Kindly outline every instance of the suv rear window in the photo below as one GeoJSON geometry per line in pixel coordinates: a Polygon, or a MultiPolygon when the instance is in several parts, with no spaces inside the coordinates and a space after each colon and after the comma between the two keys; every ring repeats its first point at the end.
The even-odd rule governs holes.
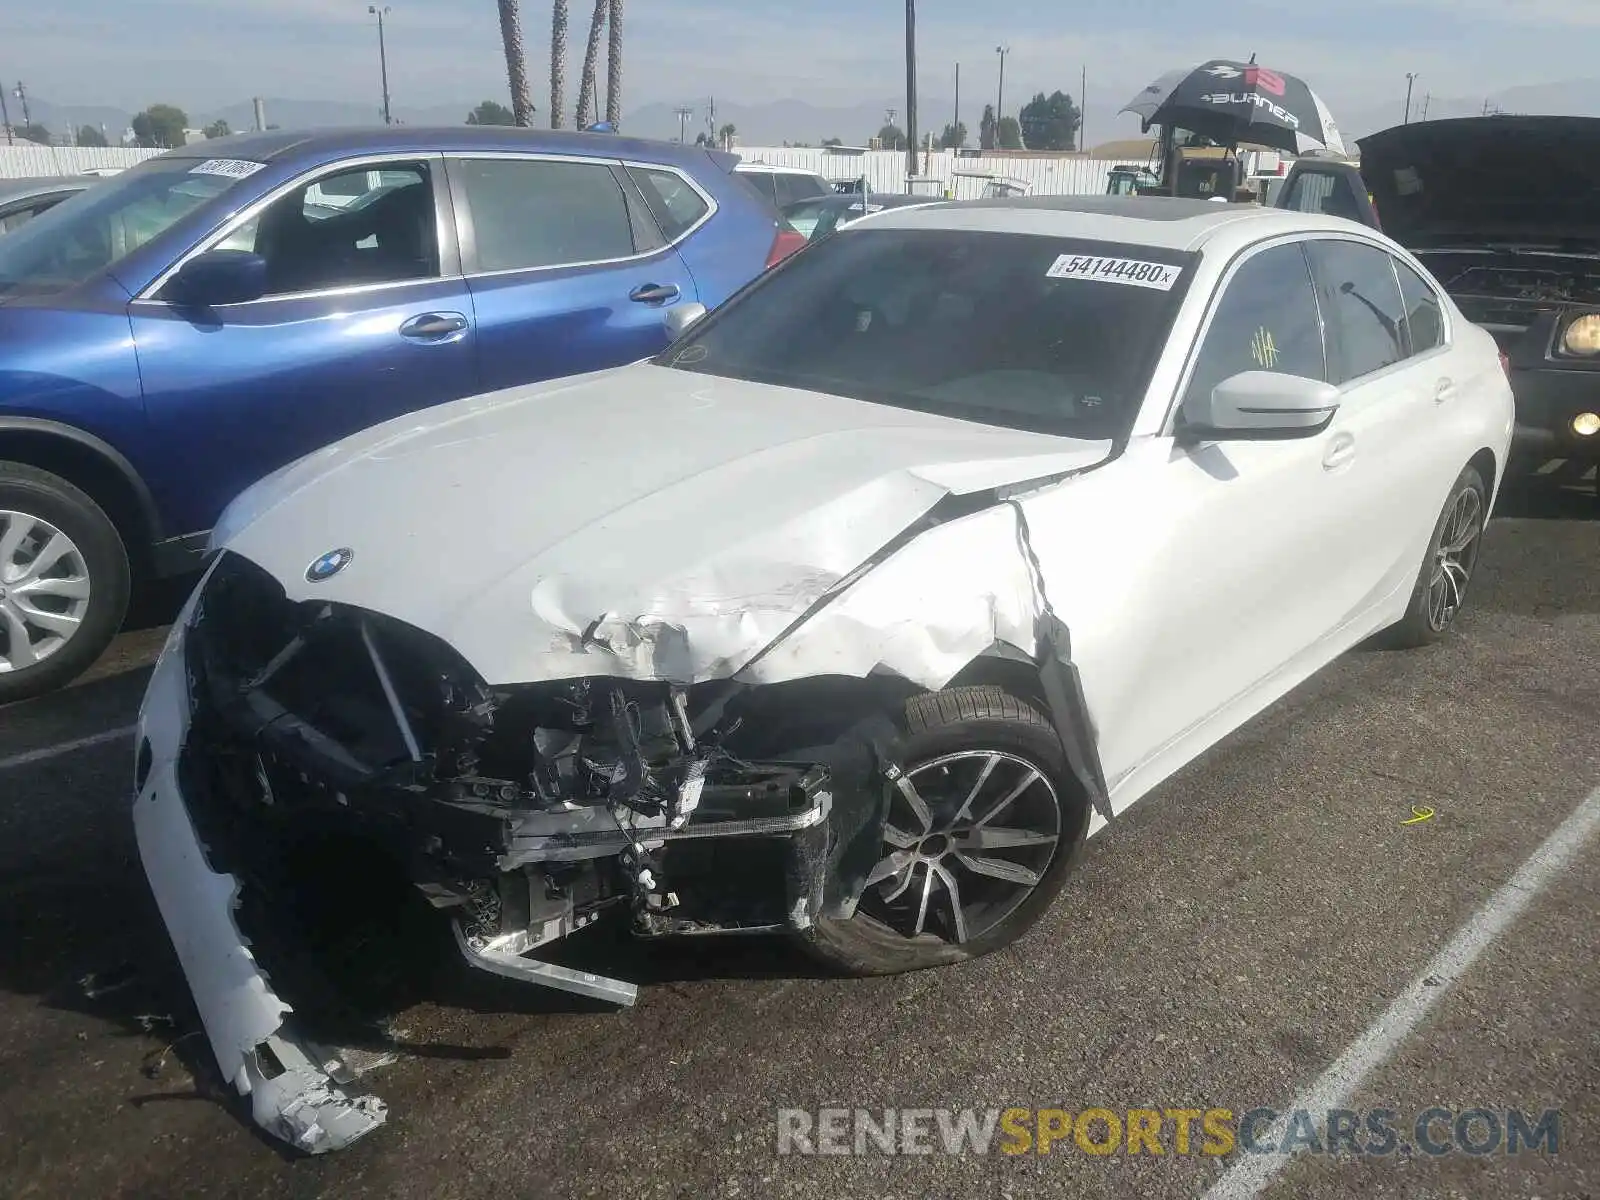
{"type": "Polygon", "coordinates": [[[863,229],[819,241],[691,333],[659,361],[676,369],[805,389],[1008,427],[1094,438],[1114,437],[1130,428],[1167,334],[1193,256],[1182,252],[1017,234],[941,230],[863,229]],[[1106,278],[1062,277],[1092,259],[1116,264],[1106,278]]]}

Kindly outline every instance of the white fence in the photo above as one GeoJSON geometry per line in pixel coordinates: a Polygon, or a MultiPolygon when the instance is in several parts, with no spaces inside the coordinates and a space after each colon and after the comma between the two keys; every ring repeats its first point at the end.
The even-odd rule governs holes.
{"type": "MultiPolygon", "coordinates": [[[[937,192],[959,199],[977,198],[981,193],[985,182],[972,174],[992,175],[1027,181],[1033,194],[1097,194],[1105,192],[1109,171],[1118,161],[1068,157],[959,157],[954,152],[943,151],[917,157],[925,179],[937,181],[937,192]]],[[[867,151],[863,153],[838,153],[823,149],[777,148],[736,146],[735,151],[747,162],[803,168],[833,180],[857,179],[865,175],[871,190],[902,193],[906,190],[906,155],[899,151],[867,151]]],[[[930,190],[931,185],[919,185],[918,192],[930,190]]]]}
{"type": "MultiPolygon", "coordinates": [[[[918,157],[926,179],[937,183],[919,185],[918,192],[932,189],[962,199],[980,196],[984,185],[982,174],[1028,181],[1034,194],[1096,194],[1104,192],[1113,161],[1068,157],[1024,157],[968,158],[944,151],[918,157]]],[[[865,175],[872,190],[888,192],[906,191],[905,153],[885,150],[843,155],[823,149],[740,147],[736,150],[745,161],[804,168],[835,180],[857,179],[865,175]]],[[[156,154],[157,150],[119,147],[103,148],[0,144],[0,178],[77,174],[90,168],[130,167],[156,154]]]]}
{"type": "Polygon", "coordinates": [[[106,148],[47,146],[32,144],[5,145],[0,137],[0,178],[19,178],[78,174],[93,168],[129,168],[161,151],[151,149],[112,147],[106,148]]]}

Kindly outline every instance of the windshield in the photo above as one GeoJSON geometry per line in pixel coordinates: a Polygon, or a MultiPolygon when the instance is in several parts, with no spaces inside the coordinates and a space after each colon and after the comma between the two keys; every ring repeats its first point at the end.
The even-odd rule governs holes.
{"type": "Polygon", "coordinates": [[[1008,233],[870,228],[870,223],[815,243],[672,346],[657,362],[678,369],[816,391],[1014,428],[1096,439],[1121,436],[1131,427],[1195,256],[1163,249],[1008,233]]]}
{"type": "Polygon", "coordinates": [[[233,187],[250,164],[222,162],[228,173],[221,173],[216,161],[202,162],[191,158],[159,159],[142,164],[59,204],[0,241],[0,295],[45,294],[70,288],[101,272],[162,233],[194,209],[233,187]]]}

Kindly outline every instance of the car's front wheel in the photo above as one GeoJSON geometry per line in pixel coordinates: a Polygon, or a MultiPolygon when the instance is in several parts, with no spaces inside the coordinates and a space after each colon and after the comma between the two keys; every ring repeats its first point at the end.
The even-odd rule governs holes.
{"type": "Polygon", "coordinates": [[[1443,637],[1462,607],[1477,565],[1488,511],[1487,487],[1477,468],[1469,465],[1458,475],[1438,519],[1404,617],[1383,634],[1383,642],[1392,648],[1413,648],[1431,644],[1443,637]]]}
{"type": "Polygon", "coordinates": [[[1071,780],[1056,731],[1040,711],[994,686],[954,688],[915,697],[906,705],[903,774],[892,784],[880,860],[871,872],[853,917],[845,920],[822,918],[800,936],[809,951],[837,970],[860,975],[888,974],[957,962],[996,950],[1017,939],[1040,917],[1064,883],[1072,860],[1086,833],[1088,811],[1071,780]]]}
{"type": "Polygon", "coordinates": [[[92,498],[60,476],[22,464],[0,462],[0,704],[43,694],[69,682],[95,661],[116,635],[127,608],[130,584],[129,562],[116,528],[92,498]]]}

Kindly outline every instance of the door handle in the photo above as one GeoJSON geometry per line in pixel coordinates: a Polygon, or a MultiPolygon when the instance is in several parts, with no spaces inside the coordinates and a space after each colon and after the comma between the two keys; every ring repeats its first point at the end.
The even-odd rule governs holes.
{"type": "Polygon", "coordinates": [[[677,299],[682,292],[676,284],[661,285],[653,284],[643,284],[629,293],[629,299],[635,302],[657,305],[677,299]]]}
{"type": "Polygon", "coordinates": [[[1443,403],[1453,398],[1456,392],[1456,387],[1452,378],[1441,378],[1436,382],[1434,393],[1434,399],[1436,403],[1443,403]]]}
{"type": "Polygon", "coordinates": [[[468,327],[468,320],[463,314],[452,312],[431,312],[415,316],[407,320],[399,328],[400,335],[410,340],[425,342],[438,342],[453,339],[452,335],[463,333],[468,327]]]}
{"type": "Polygon", "coordinates": [[[1331,471],[1341,468],[1354,459],[1356,447],[1355,438],[1350,433],[1340,433],[1334,437],[1324,455],[1323,462],[1324,468],[1331,471]]]}

